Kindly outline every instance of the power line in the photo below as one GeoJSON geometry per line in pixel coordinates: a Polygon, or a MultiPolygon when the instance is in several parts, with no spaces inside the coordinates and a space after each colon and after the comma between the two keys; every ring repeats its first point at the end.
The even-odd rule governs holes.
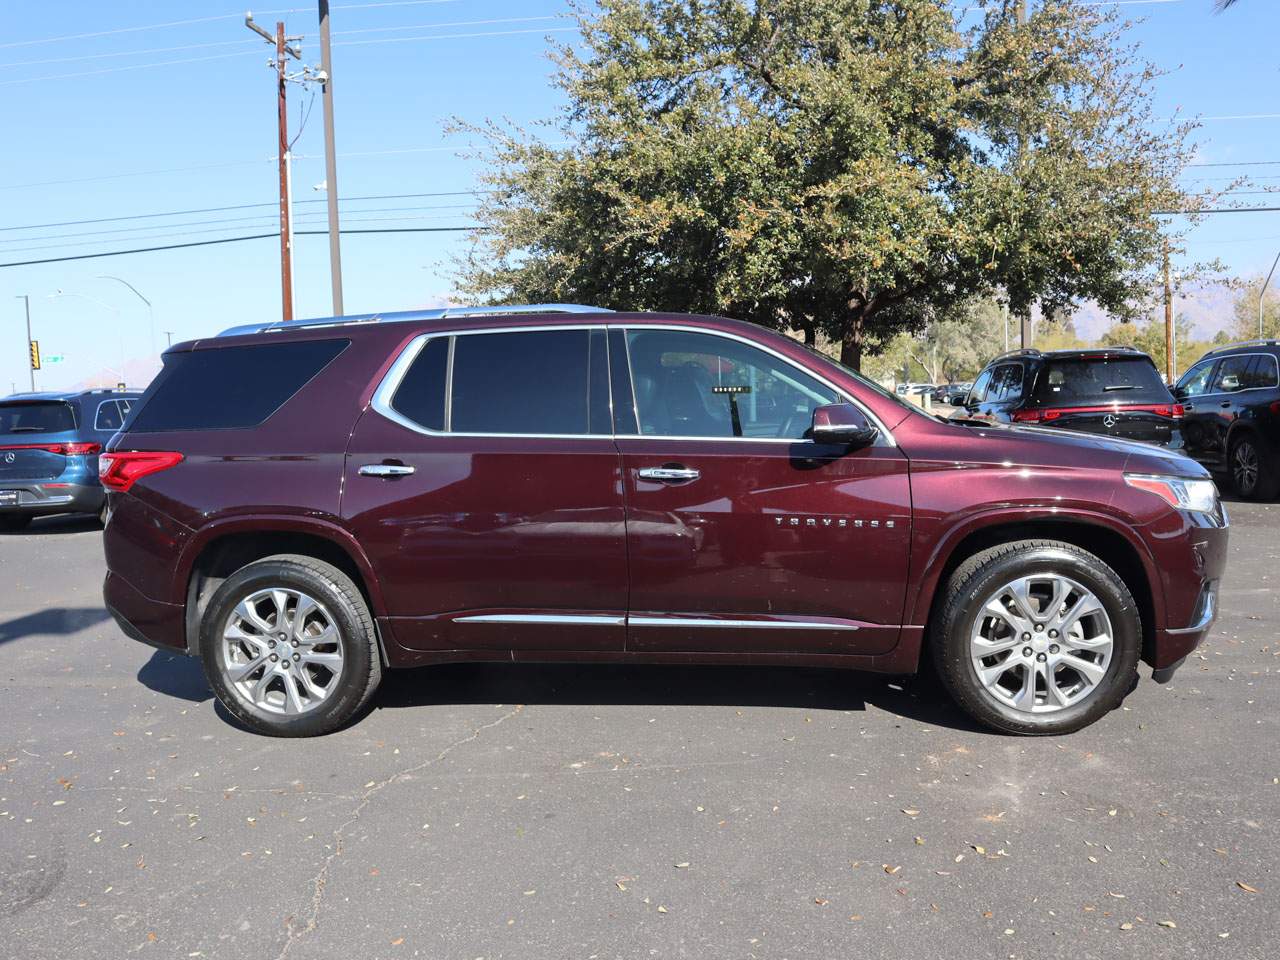
{"type": "MultiPolygon", "coordinates": [[[[87,225],[102,223],[161,218],[173,216],[184,216],[268,207],[275,208],[278,204],[274,202],[261,202],[172,211],[47,223],[18,226],[0,227],[0,232],[87,225]]],[[[402,199],[420,199],[425,198],[480,195],[495,192],[486,190],[463,190],[383,195],[370,195],[341,198],[341,203],[379,200],[402,199]]],[[[326,203],[324,199],[296,200],[294,205],[326,203]]]]}
{"type": "Polygon", "coordinates": [[[1261,166],[1280,165],[1280,160],[1267,160],[1265,161],[1238,161],[1216,162],[1195,162],[1187,164],[1188,167],[1223,167],[1246,166],[1261,166]]]}
{"type": "MultiPolygon", "coordinates": [[[[279,237],[277,232],[254,235],[123,250],[26,261],[0,263],[1,268],[84,260],[158,251],[199,247],[279,237]]],[[[459,227],[426,227],[341,230],[341,234],[382,234],[470,232],[484,228],[463,226],[459,227]]],[[[297,235],[328,235],[328,230],[297,231],[297,235]]]]}

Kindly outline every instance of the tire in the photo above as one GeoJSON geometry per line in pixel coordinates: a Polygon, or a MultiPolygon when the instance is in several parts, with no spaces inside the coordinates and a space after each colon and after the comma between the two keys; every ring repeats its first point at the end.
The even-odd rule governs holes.
{"type": "Polygon", "coordinates": [[[1049,735],[1076,732],[1117,707],[1134,685],[1142,640],[1141,614],[1131,593],[1117,573],[1095,555],[1069,543],[1046,540],[1026,540],[1003,544],[967,558],[950,577],[930,625],[931,653],[942,681],[958,706],[984,725],[1003,732],[1027,735],[1049,735]],[[1021,617],[1011,586],[1026,583],[1025,593],[1033,618],[1021,617]],[[981,667],[992,684],[984,683],[978,672],[981,667]],[[1014,634],[1015,623],[1029,629],[1014,634]],[[1108,649],[1102,638],[1110,636],[1108,649]]]}
{"type": "Polygon", "coordinates": [[[219,586],[200,619],[200,653],[207,679],[225,708],[250,730],[266,735],[284,737],[319,736],[341,728],[363,709],[380,683],[381,663],[374,623],[361,592],[348,575],[331,565],[307,556],[283,555],[259,560],[239,569],[219,586]]]}
{"type": "Polygon", "coordinates": [[[22,514],[0,514],[0,532],[19,532],[25,529],[29,526],[33,519],[31,516],[22,514]]]}
{"type": "Polygon", "coordinates": [[[1252,433],[1246,433],[1231,441],[1228,463],[1233,488],[1242,498],[1253,501],[1269,501],[1275,499],[1280,483],[1280,472],[1277,468],[1277,456],[1252,433]]]}

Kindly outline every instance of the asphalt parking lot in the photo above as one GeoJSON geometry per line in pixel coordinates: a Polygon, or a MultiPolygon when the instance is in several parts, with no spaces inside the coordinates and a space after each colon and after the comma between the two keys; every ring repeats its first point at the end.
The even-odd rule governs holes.
{"type": "Polygon", "coordinates": [[[215,704],[195,662],[157,652],[124,638],[101,608],[101,535],[95,523],[73,519],[40,520],[25,534],[0,537],[0,957],[437,958],[563,958],[1275,957],[1280,929],[1280,565],[1280,505],[1232,504],[1231,558],[1216,633],[1167,688],[1144,679],[1120,710],[1075,736],[1029,741],[978,731],[929,684],[898,685],[876,677],[797,669],[458,665],[390,675],[367,718],[337,736],[307,741],[270,740],[241,731],[215,704]]]}

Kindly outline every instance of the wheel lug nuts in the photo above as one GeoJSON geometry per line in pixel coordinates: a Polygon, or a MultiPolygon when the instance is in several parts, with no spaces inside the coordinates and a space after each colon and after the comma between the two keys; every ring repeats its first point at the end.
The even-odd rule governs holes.
{"type": "Polygon", "coordinates": [[[1047,658],[1045,653],[1039,653],[1036,658],[1038,662],[1046,662],[1047,658]]]}
{"type": "Polygon", "coordinates": [[[270,661],[273,662],[277,662],[279,658],[276,654],[271,654],[270,657],[270,661]]]}
{"type": "Polygon", "coordinates": [[[296,662],[300,661],[300,655],[296,653],[295,653],[292,658],[294,662],[296,662]]]}
{"type": "Polygon", "coordinates": [[[1059,646],[1056,644],[1051,644],[1049,650],[1049,652],[1056,655],[1059,651],[1059,646]]]}
{"type": "Polygon", "coordinates": [[[1058,636],[1058,632],[1055,628],[1055,630],[1050,630],[1049,633],[1050,638],[1056,639],[1058,636]]]}
{"type": "Polygon", "coordinates": [[[274,649],[276,645],[276,644],[274,640],[270,641],[269,641],[268,645],[270,649],[274,649]]]}
{"type": "Polygon", "coordinates": [[[296,649],[299,645],[299,641],[295,639],[291,643],[291,645],[296,649]]]}
{"type": "Polygon", "coordinates": [[[1026,657],[1030,657],[1033,652],[1032,648],[1028,646],[1023,649],[1023,655],[1026,657]]]}
{"type": "Polygon", "coordinates": [[[1022,639],[1025,641],[1031,639],[1031,634],[1028,632],[1024,632],[1022,635],[1022,639]]]}
{"type": "Polygon", "coordinates": [[[1037,623],[1034,628],[1036,632],[1040,632],[1044,630],[1043,624],[1037,623]]]}

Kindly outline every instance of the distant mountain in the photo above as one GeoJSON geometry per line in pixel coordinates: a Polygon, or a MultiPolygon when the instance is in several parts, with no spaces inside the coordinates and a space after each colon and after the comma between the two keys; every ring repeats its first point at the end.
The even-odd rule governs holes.
{"type": "MultiPolygon", "coordinates": [[[[1203,283],[1190,286],[1179,293],[1175,299],[1175,316],[1192,320],[1193,336],[1200,340],[1210,340],[1217,333],[1232,326],[1234,319],[1234,304],[1239,292],[1222,283],[1203,283]]],[[[1093,340],[1114,323],[1116,319],[1091,302],[1083,306],[1072,316],[1077,334],[1083,339],[1093,340]]],[[[1156,304],[1150,315],[1163,323],[1163,304],[1156,304]]]]}

